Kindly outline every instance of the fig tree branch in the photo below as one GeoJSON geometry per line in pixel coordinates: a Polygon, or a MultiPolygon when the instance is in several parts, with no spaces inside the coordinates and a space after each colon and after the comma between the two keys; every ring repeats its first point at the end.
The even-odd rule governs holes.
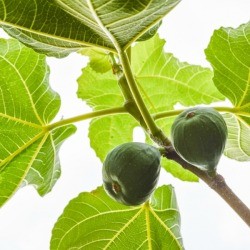
{"type": "Polygon", "coordinates": [[[216,173],[213,177],[208,175],[206,172],[199,169],[183,160],[176,152],[172,146],[167,146],[166,149],[164,156],[169,159],[174,161],[180,164],[183,168],[188,170],[196,175],[201,179],[211,188],[221,196],[227,203],[241,218],[250,228],[250,210],[239,198],[231,189],[226,183],[224,178],[220,174],[216,173]]]}
{"type": "Polygon", "coordinates": [[[118,84],[121,90],[122,94],[124,98],[124,106],[127,111],[138,121],[143,128],[143,129],[147,131],[147,126],[143,119],[143,118],[136,104],[127,82],[127,80],[123,72],[122,68],[120,64],[116,62],[116,58],[115,58],[113,53],[110,53],[110,61],[112,68],[113,73],[116,77],[118,81],[118,84]]]}
{"type": "Polygon", "coordinates": [[[131,69],[129,60],[126,53],[122,49],[118,51],[118,53],[119,59],[122,66],[123,72],[125,76],[130,90],[132,94],[136,104],[142,116],[144,121],[147,126],[148,130],[152,137],[161,137],[160,139],[161,141],[165,141],[165,143],[170,143],[170,142],[161,130],[156,124],[153,118],[149,112],[146,106],[140,93],[134,77],[133,73],[131,69]]]}
{"type": "MultiPolygon", "coordinates": [[[[163,146],[166,150],[164,156],[169,159],[176,161],[178,163],[184,168],[192,172],[201,179],[211,188],[221,196],[227,203],[242,219],[250,228],[250,210],[229,187],[222,176],[216,173],[212,175],[207,173],[188,163],[181,158],[176,152],[171,144],[170,140],[166,136],[158,126],[156,125],[155,120],[160,118],[178,115],[182,111],[176,110],[168,111],[153,115],[150,114],[143,100],[138,88],[131,69],[129,60],[125,52],[121,50],[118,53],[122,68],[119,73],[123,78],[124,89],[122,89],[125,98],[130,97],[128,98],[135,102],[133,103],[136,107],[143,119],[148,129],[145,131],[149,133],[151,137],[158,145],[163,146]],[[130,88],[126,90],[127,86],[130,88]]],[[[227,112],[234,113],[237,111],[236,108],[224,107],[218,107],[217,110],[227,112]]],[[[137,116],[132,114],[137,120],[139,120],[137,116]]],[[[119,76],[118,79],[119,82],[119,76]]]]}

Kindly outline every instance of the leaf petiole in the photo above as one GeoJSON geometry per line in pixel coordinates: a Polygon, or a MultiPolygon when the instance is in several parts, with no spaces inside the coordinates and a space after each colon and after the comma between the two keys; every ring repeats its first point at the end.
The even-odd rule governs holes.
{"type": "Polygon", "coordinates": [[[112,108],[95,111],[77,116],[72,117],[55,122],[46,126],[44,129],[48,131],[55,129],[55,128],[63,126],[77,122],[89,119],[103,116],[116,114],[127,113],[127,110],[123,107],[114,107],[116,108],[112,108]]]}

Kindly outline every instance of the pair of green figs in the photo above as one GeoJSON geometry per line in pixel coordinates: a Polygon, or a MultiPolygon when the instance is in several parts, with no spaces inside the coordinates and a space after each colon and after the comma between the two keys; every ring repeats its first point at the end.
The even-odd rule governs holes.
{"type": "MultiPolygon", "coordinates": [[[[103,179],[103,184],[106,191],[112,198],[121,203],[127,205],[139,205],[147,201],[156,187],[159,177],[161,167],[160,163],[161,159],[161,154],[158,148],[145,143],[133,142],[129,142],[120,145],[109,152],[104,162],[102,171],[103,179]]],[[[209,107],[195,107],[186,110],[177,116],[171,128],[171,133],[172,143],[177,153],[181,157],[187,162],[209,173],[216,171],[216,167],[224,150],[227,137],[227,126],[221,114],[214,109],[209,107]]]]}

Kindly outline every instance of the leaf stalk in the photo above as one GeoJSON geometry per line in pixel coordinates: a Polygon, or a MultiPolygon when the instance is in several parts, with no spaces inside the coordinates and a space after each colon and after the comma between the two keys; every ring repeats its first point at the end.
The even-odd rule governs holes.
{"type": "Polygon", "coordinates": [[[93,118],[110,115],[125,113],[127,113],[127,110],[123,107],[114,107],[116,108],[112,108],[95,111],[88,113],[83,114],[78,116],[76,116],[66,119],[61,120],[50,124],[45,127],[45,129],[49,131],[58,127],[64,126],[70,124],[81,121],[93,118]]]}

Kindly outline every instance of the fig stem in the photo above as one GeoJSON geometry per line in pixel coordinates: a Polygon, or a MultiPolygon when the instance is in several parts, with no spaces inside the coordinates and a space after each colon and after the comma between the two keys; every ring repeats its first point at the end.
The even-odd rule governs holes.
{"type": "Polygon", "coordinates": [[[144,121],[139,109],[138,108],[136,104],[132,94],[129,87],[127,80],[122,69],[122,67],[118,62],[117,64],[116,59],[113,53],[110,53],[109,56],[111,65],[112,65],[113,74],[117,77],[118,81],[118,84],[122,92],[124,99],[125,99],[124,106],[128,112],[130,114],[138,121],[143,128],[143,129],[147,131],[147,126],[144,121]]]}

